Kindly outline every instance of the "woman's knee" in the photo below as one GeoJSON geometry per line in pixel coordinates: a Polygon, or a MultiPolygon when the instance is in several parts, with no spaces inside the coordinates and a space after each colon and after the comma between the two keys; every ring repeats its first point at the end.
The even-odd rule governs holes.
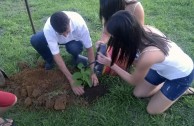
{"type": "Polygon", "coordinates": [[[171,107],[173,103],[174,104],[176,100],[177,100],[179,99],[173,100],[171,100],[166,97],[160,90],[159,92],[153,95],[150,100],[146,109],[147,109],[147,112],[152,115],[156,115],[160,114],[164,112],[168,109],[169,109],[170,105],[171,107]]]}
{"type": "Polygon", "coordinates": [[[144,93],[143,95],[143,92],[141,90],[137,90],[136,87],[133,91],[133,95],[138,98],[141,98],[146,97],[144,93]]]}
{"type": "Polygon", "coordinates": [[[166,110],[160,110],[152,109],[154,108],[148,105],[146,109],[148,114],[152,115],[156,115],[161,114],[166,110]]]}

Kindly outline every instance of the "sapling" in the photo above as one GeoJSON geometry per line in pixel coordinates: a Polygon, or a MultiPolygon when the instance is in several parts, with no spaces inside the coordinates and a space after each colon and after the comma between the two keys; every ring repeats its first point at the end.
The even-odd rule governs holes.
{"type": "Polygon", "coordinates": [[[90,78],[91,70],[87,67],[86,67],[81,63],[79,63],[77,67],[78,67],[79,71],[74,73],[73,76],[74,82],[75,80],[75,85],[83,86],[87,86],[92,87],[91,79],[90,78]]]}

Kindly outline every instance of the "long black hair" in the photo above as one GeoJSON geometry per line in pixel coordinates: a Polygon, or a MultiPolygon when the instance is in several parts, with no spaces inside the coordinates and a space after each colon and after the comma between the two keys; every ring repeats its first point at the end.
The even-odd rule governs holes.
{"type": "Polygon", "coordinates": [[[99,3],[100,3],[99,16],[101,23],[103,18],[105,22],[103,23],[107,24],[106,23],[113,14],[120,10],[125,10],[125,6],[128,5],[133,4],[139,2],[136,0],[100,0],[99,3]]]}
{"type": "Polygon", "coordinates": [[[99,17],[102,22],[102,19],[104,19],[105,23],[106,25],[106,23],[112,15],[116,12],[120,10],[124,10],[125,8],[125,0],[102,0],[98,1],[100,2],[99,17]]]}
{"type": "Polygon", "coordinates": [[[129,68],[132,64],[135,58],[138,51],[143,49],[148,46],[155,46],[159,48],[166,55],[168,55],[168,46],[167,41],[169,40],[165,37],[163,37],[153,33],[147,32],[144,29],[138,22],[134,16],[132,15],[127,11],[121,10],[116,13],[111,17],[107,23],[107,31],[111,34],[111,38],[109,40],[108,45],[113,47],[112,57],[112,61],[111,65],[113,65],[116,60],[120,61],[121,62],[126,61],[129,68]]]}

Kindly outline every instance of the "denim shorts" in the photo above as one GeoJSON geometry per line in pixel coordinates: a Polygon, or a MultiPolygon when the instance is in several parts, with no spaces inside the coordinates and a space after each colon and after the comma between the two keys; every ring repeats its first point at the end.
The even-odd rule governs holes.
{"type": "Polygon", "coordinates": [[[156,86],[164,82],[164,84],[161,88],[160,90],[166,97],[172,101],[176,100],[176,99],[184,93],[191,85],[194,78],[194,68],[193,70],[188,76],[181,78],[170,80],[167,79],[158,74],[155,70],[150,69],[148,73],[145,78],[145,80],[152,84],[156,86]]]}

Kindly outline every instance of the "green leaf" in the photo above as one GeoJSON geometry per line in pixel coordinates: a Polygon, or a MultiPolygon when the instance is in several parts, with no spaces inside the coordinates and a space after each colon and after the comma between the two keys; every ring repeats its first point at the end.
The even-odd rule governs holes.
{"type": "Polygon", "coordinates": [[[89,77],[88,79],[87,77],[86,81],[90,88],[91,86],[92,88],[92,84],[89,77]]]}
{"type": "Polygon", "coordinates": [[[74,83],[78,83],[75,85],[79,84],[77,85],[83,85],[87,86],[87,85],[91,87],[92,85],[90,81],[90,69],[84,69],[84,65],[80,63],[79,62],[78,67],[80,70],[80,71],[73,74],[73,78],[76,82],[74,83]]]}
{"type": "Polygon", "coordinates": [[[80,72],[76,72],[72,75],[74,80],[76,80],[82,78],[82,74],[80,72]]]}
{"type": "Polygon", "coordinates": [[[74,84],[78,86],[80,86],[84,83],[83,82],[82,80],[75,80],[75,83],[74,84]]]}
{"type": "Polygon", "coordinates": [[[87,69],[85,72],[86,74],[90,76],[91,71],[89,70],[91,69],[87,69]]]}
{"type": "Polygon", "coordinates": [[[83,74],[83,77],[85,81],[89,80],[90,78],[91,77],[87,74],[83,74]]]}
{"type": "Polygon", "coordinates": [[[89,77],[88,76],[87,74],[82,74],[83,80],[85,80],[89,77]]]}
{"type": "Polygon", "coordinates": [[[81,74],[84,74],[84,70],[82,68],[80,71],[81,74]]]}
{"type": "Polygon", "coordinates": [[[84,66],[82,63],[79,63],[77,67],[81,70],[85,67],[84,66]]]}
{"type": "Polygon", "coordinates": [[[92,83],[88,83],[89,87],[92,87],[92,83]]]}

